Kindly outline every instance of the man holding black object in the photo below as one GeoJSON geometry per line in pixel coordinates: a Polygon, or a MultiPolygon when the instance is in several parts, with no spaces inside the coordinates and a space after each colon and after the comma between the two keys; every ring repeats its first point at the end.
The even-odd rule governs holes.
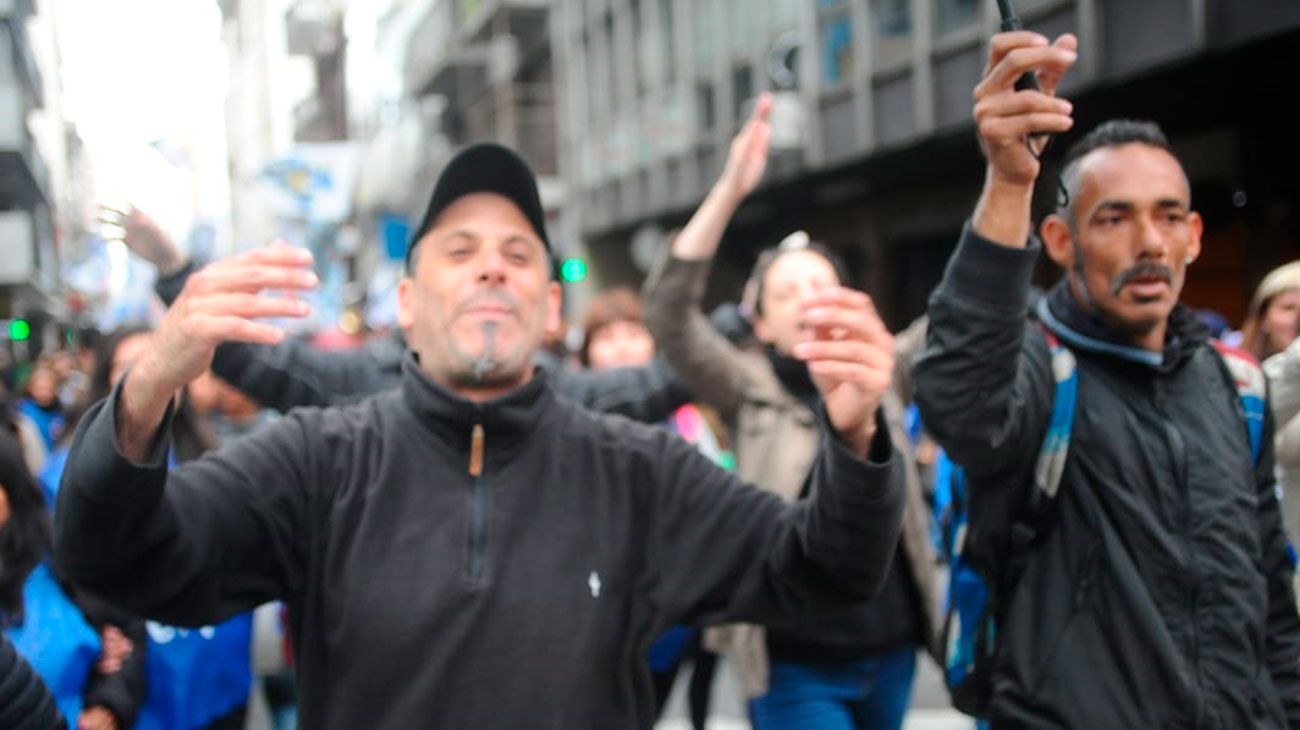
{"type": "Polygon", "coordinates": [[[400,387],[344,408],[299,411],[225,450],[167,472],[165,424],[175,390],[207,367],[217,343],[230,339],[273,344],[283,332],[255,318],[302,315],[301,302],[263,295],[264,290],[311,287],[307,252],[283,247],[258,250],[195,273],[163,320],[148,354],[82,422],[60,492],[57,554],[71,577],[140,613],[181,625],[206,624],[275,598],[289,604],[305,727],[581,728],[651,726],[655,712],[644,653],[669,624],[766,620],[851,606],[876,592],[897,542],[902,508],[902,472],[878,413],[893,361],[890,341],[867,341],[869,379],[824,378],[823,442],[813,476],[815,499],[792,507],[733,478],[663,430],[592,413],[556,397],[530,357],[559,315],[559,286],[549,279],[549,248],[534,177],[514,152],[481,144],[454,158],[441,177],[399,291],[399,319],[411,344],[400,387]]]}
{"type": "Polygon", "coordinates": [[[1272,419],[1249,422],[1245,386],[1234,374],[1258,375],[1258,367],[1212,342],[1190,311],[1178,302],[1188,267],[1200,253],[1201,218],[1191,209],[1189,181],[1158,127],[1146,122],[1110,121],[1085,136],[1067,153],[1060,183],[1067,199],[1041,226],[1041,241],[1031,237],[1030,201],[1041,164],[1024,142],[1031,133],[1067,131],[1072,125],[1070,104],[1053,96],[1061,76],[1075,61],[1076,40],[1067,34],[1053,43],[1032,32],[1010,32],[995,36],[985,76],[975,91],[975,118],[988,169],[983,194],[930,304],[929,344],[915,366],[917,396],[927,428],[967,472],[971,519],[966,553],[990,571],[1001,601],[987,715],[994,728],[1300,728],[1300,631],[1274,479],[1272,419]],[[1077,362],[1077,400],[1068,423],[1072,430],[1059,483],[1042,498],[1033,473],[1057,393],[1048,336],[1066,346],[1077,362]],[[1030,312],[1030,278],[1041,247],[1067,274],[1030,312]],[[1036,71],[1042,90],[1015,90],[1017,78],[1036,71]],[[997,573],[1021,565],[1013,580],[997,573]]]}

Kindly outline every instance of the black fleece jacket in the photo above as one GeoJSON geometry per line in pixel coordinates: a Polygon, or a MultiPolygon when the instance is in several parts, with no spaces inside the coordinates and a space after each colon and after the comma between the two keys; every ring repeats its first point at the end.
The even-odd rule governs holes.
{"type": "Polygon", "coordinates": [[[590,412],[556,397],[543,376],[497,400],[474,405],[430,382],[411,356],[405,361],[402,386],[345,408],[298,410],[255,435],[168,473],[162,439],[146,464],[132,464],[119,453],[114,432],[116,394],[90,412],[77,433],[59,496],[56,550],[68,574],[139,613],[177,625],[209,624],[274,598],[288,601],[300,678],[302,723],[311,728],[651,728],[655,712],[645,650],[666,626],[679,622],[765,621],[813,610],[831,611],[867,599],[876,591],[897,542],[903,501],[902,472],[882,422],[868,461],[856,459],[829,433],[816,466],[814,500],[794,506],[739,482],[664,430],[590,412]]]}

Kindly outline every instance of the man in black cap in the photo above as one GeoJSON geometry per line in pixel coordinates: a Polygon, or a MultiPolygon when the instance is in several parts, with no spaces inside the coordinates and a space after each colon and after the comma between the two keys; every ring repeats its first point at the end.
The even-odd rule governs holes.
{"type": "MultiPolygon", "coordinates": [[[[372,338],[356,350],[330,351],[317,348],[296,337],[269,346],[229,340],[216,347],[211,371],[264,406],[286,412],[294,407],[340,405],[397,386],[401,379],[401,361],[407,349],[405,333],[398,328],[388,337],[372,338]]],[[[664,361],[656,357],[647,366],[595,370],[566,368],[562,359],[544,348],[534,354],[534,363],[547,374],[556,393],[595,410],[616,413],[648,423],[660,422],[691,398],[664,361]]],[[[544,235],[544,212],[530,174],[515,154],[495,144],[481,144],[469,147],[453,160],[412,240],[418,240],[457,191],[501,184],[513,187],[500,191],[515,201],[534,229],[544,235]]],[[[156,294],[170,307],[199,266],[186,258],[156,222],[136,208],[121,214],[126,246],[157,267],[156,294]]]]}
{"type": "Polygon", "coordinates": [[[305,727],[583,728],[652,726],[655,707],[644,652],[671,623],[769,620],[848,606],[876,592],[897,540],[902,508],[902,472],[878,409],[893,367],[892,341],[864,295],[830,289],[811,299],[805,315],[816,336],[808,358],[822,396],[822,440],[809,501],[792,506],[742,483],[663,430],[588,411],[557,397],[530,357],[559,315],[559,286],[549,279],[548,250],[532,173],[512,152],[478,147],[452,161],[440,180],[399,290],[399,319],[411,342],[399,387],[350,406],[322,410],[300,409],[250,438],[168,473],[165,425],[176,390],[208,367],[216,344],[230,339],[273,344],[283,333],[256,318],[302,315],[306,307],[292,298],[264,296],[265,289],[299,289],[313,284],[306,252],[285,247],[255,251],[197,272],[165,316],[146,355],[81,422],[60,493],[55,551],[68,577],[144,615],[180,625],[207,624],[275,598],[289,604],[305,727]]]}

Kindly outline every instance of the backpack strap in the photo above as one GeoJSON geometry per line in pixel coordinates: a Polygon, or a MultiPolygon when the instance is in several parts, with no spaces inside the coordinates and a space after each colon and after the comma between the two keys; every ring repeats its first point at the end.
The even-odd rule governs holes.
{"type": "Polygon", "coordinates": [[[1212,339],[1211,343],[1225,367],[1236,390],[1243,413],[1250,443],[1252,462],[1257,464],[1259,459],[1265,419],[1266,399],[1267,395],[1265,375],[1257,360],[1248,352],[1229,345],[1217,339],[1212,339]]]}
{"type": "MultiPolygon", "coordinates": [[[[1258,465],[1261,449],[1267,402],[1267,379],[1258,361],[1249,353],[1214,338],[1211,342],[1236,390],[1250,441],[1252,463],[1258,465]]],[[[1293,570],[1300,566],[1300,554],[1288,535],[1286,541],[1286,556],[1293,570]]],[[[1280,506],[1284,498],[1281,481],[1275,481],[1275,497],[1280,506]]]]}
{"type": "Polygon", "coordinates": [[[1078,386],[1077,361],[1068,347],[1045,326],[1040,326],[1050,350],[1054,387],[1053,408],[1034,468],[1034,487],[1029,494],[1027,508],[1023,516],[1012,523],[1009,534],[1011,551],[1003,585],[1010,585],[1017,581],[1023,568],[1024,558],[1051,516],[1053,504],[1058,495],[1064,468],[1068,454],[1077,402],[1078,386]]]}
{"type": "Polygon", "coordinates": [[[1034,472],[1036,490],[1050,500],[1055,498],[1058,492],[1069,447],[1077,400],[1078,382],[1077,363],[1071,351],[1052,333],[1044,328],[1045,336],[1051,351],[1051,363],[1055,385],[1053,408],[1046,433],[1041,446],[1034,472]]]}

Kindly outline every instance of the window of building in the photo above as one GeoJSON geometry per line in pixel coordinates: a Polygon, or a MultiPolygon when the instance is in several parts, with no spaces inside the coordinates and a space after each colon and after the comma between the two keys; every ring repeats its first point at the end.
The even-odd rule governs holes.
{"type": "Polygon", "coordinates": [[[877,67],[886,69],[905,64],[910,56],[913,32],[910,9],[908,0],[872,0],[873,34],[873,58],[877,67]]]}
{"type": "Polygon", "coordinates": [[[694,16],[694,46],[696,57],[695,67],[697,75],[709,75],[712,71],[717,54],[717,38],[714,30],[713,15],[713,8],[714,2],[710,0],[694,0],[691,4],[694,16]]]}
{"type": "Polygon", "coordinates": [[[665,85],[671,85],[676,79],[677,57],[677,48],[675,34],[674,0],[659,0],[658,11],[658,20],[660,32],[662,39],[660,46],[663,50],[663,65],[665,85]]]}
{"type": "Polygon", "coordinates": [[[615,31],[613,18],[612,14],[606,14],[604,20],[604,42],[605,57],[600,59],[600,66],[605,77],[609,111],[611,119],[617,118],[621,105],[621,90],[619,84],[619,74],[616,70],[620,65],[615,61],[619,44],[615,31]]]}
{"type": "Polygon", "coordinates": [[[744,65],[733,69],[732,75],[732,84],[734,104],[734,119],[738,122],[745,120],[748,102],[752,100],[755,94],[753,79],[754,75],[752,66],[744,65]]]}
{"type": "Polygon", "coordinates": [[[853,51],[851,19],[847,12],[842,12],[822,18],[820,22],[820,37],[822,54],[822,81],[824,86],[833,87],[846,83],[851,79],[853,70],[853,51]]]}
{"type": "Polygon", "coordinates": [[[644,31],[651,25],[646,20],[645,13],[649,11],[650,3],[642,4],[641,0],[631,0],[629,10],[634,48],[633,72],[636,98],[641,98],[653,83],[652,77],[657,70],[654,60],[659,54],[656,46],[658,36],[644,31]]]}
{"type": "Polygon", "coordinates": [[[582,46],[585,60],[581,94],[585,98],[589,132],[600,129],[599,118],[599,93],[594,93],[596,89],[602,88],[599,75],[600,59],[595,46],[589,33],[584,30],[582,38],[582,46]]]}
{"type": "Polygon", "coordinates": [[[716,122],[714,103],[715,92],[712,83],[706,81],[696,84],[696,101],[698,129],[702,132],[707,132],[713,130],[716,122]]]}
{"type": "Polygon", "coordinates": [[[980,10],[983,0],[933,0],[933,11],[934,31],[935,35],[941,35],[973,26],[978,24],[980,19],[980,10]]]}

